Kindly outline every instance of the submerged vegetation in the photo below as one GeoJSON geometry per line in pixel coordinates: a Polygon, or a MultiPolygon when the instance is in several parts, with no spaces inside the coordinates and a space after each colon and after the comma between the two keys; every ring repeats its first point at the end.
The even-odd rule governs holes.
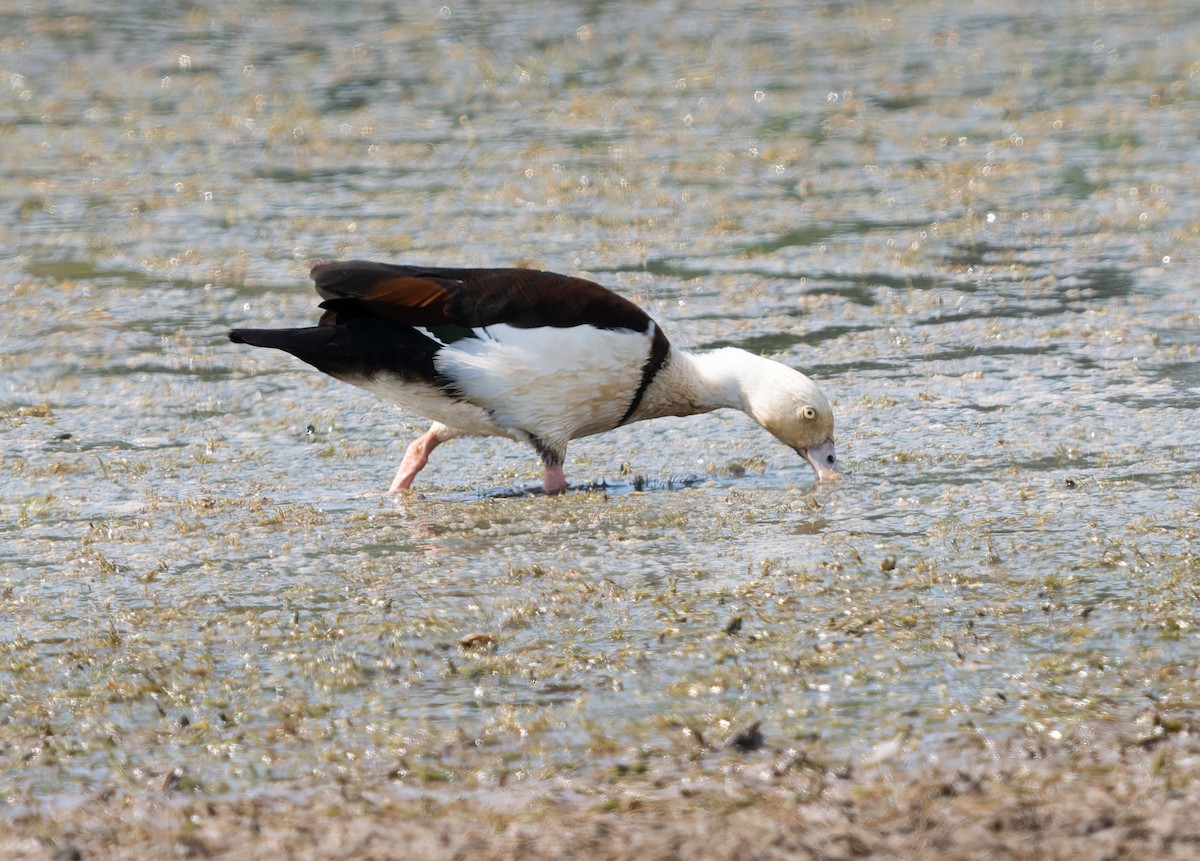
{"type": "Polygon", "coordinates": [[[0,855],[13,858],[166,856],[413,857],[745,857],[859,856],[1188,857],[1195,852],[1200,599],[1200,318],[1195,307],[1195,120],[1200,107],[1190,6],[1170,0],[1135,7],[1020,3],[1011,11],[903,1],[786,9],[548,7],[259,4],[184,13],[137,2],[117,11],[16,9],[0,12],[0,134],[6,147],[0,333],[0,855]],[[519,445],[466,439],[440,450],[415,493],[389,499],[381,493],[417,420],[285,359],[230,349],[228,327],[312,319],[302,260],[333,256],[394,258],[448,265],[525,264],[586,273],[644,304],[684,344],[761,350],[810,372],[834,398],[847,479],[814,487],[801,461],[732,414],[650,423],[574,444],[580,491],[553,500],[524,492],[536,467],[519,445]]]}

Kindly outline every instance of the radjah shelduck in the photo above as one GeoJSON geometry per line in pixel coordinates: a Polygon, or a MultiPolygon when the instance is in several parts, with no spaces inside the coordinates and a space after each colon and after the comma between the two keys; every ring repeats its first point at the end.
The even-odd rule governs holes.
{"type": "Polygon", "coordinates": [[[731,347],[697,354],[676,348],[653,319],[636,304],[591,281],[550,272],[516,268],[484,269],[431,268],[362,261],[321,261],[310,270],[324,312],[317,326],[281,329],[235,329],[229,334],[233,342],[282,350],[336,378],[368,390],[432,420],[431,428],[409,445],[389,489],[394,493],[410,487],[436,447],[458,436],[504,436],[533,446],[543,463],[543,491],[554,494],[565,489],[564,465],[569,441],[662,416],[686,416],[726,408],[742,410],[810,464],[819,480],[838,476],[832,408],[820,388],[805,375],[781,363],[731,347]]]}

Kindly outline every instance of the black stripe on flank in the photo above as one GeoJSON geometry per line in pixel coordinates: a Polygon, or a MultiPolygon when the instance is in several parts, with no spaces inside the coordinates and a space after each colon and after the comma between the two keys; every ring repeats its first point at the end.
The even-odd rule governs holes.
{"type": "Polygon", "coordinates": [[[654,333],[650,353],[642,369],[642,377],[638,387],[627,409],[619,422],[617,426],[623,425],[629,421],[639,406],[651,382],[664,365],[670,348],[669,341],[659,326],[651,320],[650,324],[654,329],[654,333]]]}
{"type": "Polygon", "coordinates": [[[551,467],[562,466],[565,459],[565,452],[558,451],[550,447],[535,435],[522,431],[527,438],[530,444],[534,447],[543,463],[547,467],[551,467]]]}

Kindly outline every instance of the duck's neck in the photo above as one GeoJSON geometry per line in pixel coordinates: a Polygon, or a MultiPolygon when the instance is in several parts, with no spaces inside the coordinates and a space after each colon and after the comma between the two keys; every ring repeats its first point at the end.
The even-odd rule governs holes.
{"type": "Polygon", "coordinates": [[[692,353],[672,347],[666,362],[649,387],[633,420],[638,420],[669,416],[686,416],[724,408],[745,410],[744,392],[747,380],[756,376],[761,358],[740,349],[726,348],[704,353],[692,353]]]}

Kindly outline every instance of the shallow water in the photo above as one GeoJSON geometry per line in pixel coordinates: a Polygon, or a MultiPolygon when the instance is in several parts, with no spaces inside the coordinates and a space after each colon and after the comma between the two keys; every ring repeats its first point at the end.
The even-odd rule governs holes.
{"type": "Polygon", "coordinates": [[[3,143],[0,357],[0,759],[14,810],[108,787],[133,791],[181,767],[197,793],[264,792],[281,781],[363,780],[472,788],[689,761],[721,769],[725,738],[759,720],[771,753],[804,747],[831,758],[866,756],[898,739],[914,765],[965,739],[1089,737],[1103,727],[1133,739],[1196,719],[1200,326],[1196,295],[1200,27],[1188,3],[901,3],[736,9],[713,3],[429,5],[244,3],[211,11],[132,2],[107,13],[78,2],[0,6],[0,127],[3,143]],[[555,499],[508,492],[535,482],[536,458],[511,442],[466,439],[439,449],[411,498],[383,495],[403,446],[424,424],[287,358],[229,344],[232,325],[296,325],[315,316],[303,260],[336,255],[467,266],[520,263],[588,275],[640,301],[681,345],[747,347],[808,371],[834,399],[847,480],[814,487],[809,468],[739,413],[657,421],[573,444],[567,474],[590,490],[555,499]],[[459,646],[474,631],[495,642],[459,646]]]}

